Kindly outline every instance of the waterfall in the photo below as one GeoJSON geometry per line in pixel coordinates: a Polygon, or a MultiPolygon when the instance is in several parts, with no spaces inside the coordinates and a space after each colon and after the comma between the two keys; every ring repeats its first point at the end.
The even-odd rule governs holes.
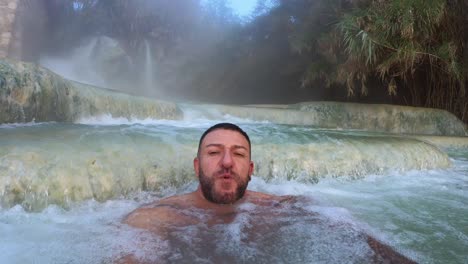
{"type": "MultiPolygon", "coordinates": [[[[196,153],[197,140],[205,125],[200,126],[198,121],[184,121],[162,120],[153,124],[140,124],[104,126],[94,126],[74,124],[67,125],[45,124],[37,126],[1,130],[0,136],[3,140],[0,145],[0,206],[9,207],[19,204],[30,210],[40,210],[51,203],[67,206],[67,201],[80,201],[92,198],[102,201],[114,198],[124,194],[146,190],[155,191],[171,187],[179,187],[194,180],[193,170],[191,162],[196,153]]],[[[297,127],[292,130],[287,126],[257,123],[244,124],[250,134],[253,144],[252,155],[256,165],[255,175],[269,181],[274,180],[294,180],[306,183],[316,183],[328,178],[360,179],[368,175],[383,174],[393,171],[402,171],[446,168],[452,165],[446,154],[430,144],[414,139],[389,136],[318,130],[305,127],[297,127]]]]}
{"type": "Polygon", "coordinates": [[[43,66],[67,79],[102,87],[106,87],[105,82],[97,73],[94,60],[94,52],[98,42],[98,39],[94,37],[90,39],[83,45],[73,50],[68,57],[42,56],[39,63],[43,66]]]}
{"type": "Polygon", "coordinates": [[[146,39],[144,42],[145,52],[145,56],[144,75],[144,87],[149,90],[153,88],[154,84],[153,75],[153,61],[150,44],[146,39]]]}

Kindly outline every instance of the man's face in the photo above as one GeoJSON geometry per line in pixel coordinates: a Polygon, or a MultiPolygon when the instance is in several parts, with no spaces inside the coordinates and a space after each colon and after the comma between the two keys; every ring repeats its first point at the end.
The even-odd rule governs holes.
{"type": "Polygon", "coordinates": [[[208,200],[215,203],[230,204],[235,202],[241,198],[244,194],[254,167],[253,163],[250,159],[250,151],[248,142],[243,135],[236,131],[221,129],[217,129],[206,135],[200,146],[200,151],[198,156],[194,161],[194,167],[199,180],[204,197],[208,200]]]}

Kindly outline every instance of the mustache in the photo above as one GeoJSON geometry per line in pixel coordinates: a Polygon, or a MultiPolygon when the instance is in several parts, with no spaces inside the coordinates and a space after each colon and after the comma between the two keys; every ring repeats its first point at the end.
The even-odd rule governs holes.
{"type": "Polygon", "coordinates": [[[239,177],[238,174],[230,169],[226,169],[224,168],[219,170],[215,173],[215,177],[224,177],[229,176],[227,177],[237,178],[239,177]]]}

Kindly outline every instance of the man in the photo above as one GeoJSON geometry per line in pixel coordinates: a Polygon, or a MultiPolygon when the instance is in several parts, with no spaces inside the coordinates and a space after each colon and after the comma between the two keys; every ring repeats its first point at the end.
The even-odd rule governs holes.
{"type": "MultiPolygon", "coordinates": [[[[248,239],[260,238],[257,234],[272,232],[291,219],[287,217],[287,221],[277,221],[287,215],[298,201],[298,197],[288,196],[277,196],[246,190],[255,166],[251,160],[251,144],[248,135],[236,125],[228,123],[219,123],[206,130],[200,138],[197,155],[193,161],[195,173],[199,181],[199,185],[196,191],[187,194],[169,197],[135,210],[126,217],[125,222],[131,226],[148,230],[164,239],[171,239],[171,235],[188,226],[193,226],[203,223],[208,230],[214,226],[225,225],[234,221],[238,215],[246,213],[257,220],[247,226],[243,231],[251,233],[248,239]],[[254,206],[254,210],[246,210],[246,205],[254,206]]],[[[367,235],[363,240],[375,253],[373,257],[374,262],[387,261],[384,263],[412,263],[411,261],[367,235]]],[[[312,214],[299,209],[294,213],[299,218],[303,215],[312,214]]],[[[122,260],[128,262],[135,262],[133,256],[127,257],[122,260]]],[[[316,218],[311,223],[316,223],[316,218]]],[[[209,238],[210,241],[216,238],[209,238]]],[[[222,262],[226,262],[225,258],[222,262]]]]}
{"type": "Polygon", "coordinates": [[[248,183],[254,170],[254,165],[251,159],[251,144],[248,135],[239,127],[230,123],[219,123],[206,130],[200,139],[197,154],[193,162],[196,176],[199,180],[199,185],[196,191],[187,194],[166,198],[146,207],[137,209],[126,217],[125,222],[132,226],[147,229],[159,234],[165,234],[169,226],[182,226],[192,223],[197,220],[179,212],[183,209],[192,208],[207,209],[214,213],[208,223],[217,223],[227,215],[233,215],[238,205],[243,203],[264,204],[280,203],[290,200],[294,197],[288,196],[280,197],[247,190],[248,183]]]}

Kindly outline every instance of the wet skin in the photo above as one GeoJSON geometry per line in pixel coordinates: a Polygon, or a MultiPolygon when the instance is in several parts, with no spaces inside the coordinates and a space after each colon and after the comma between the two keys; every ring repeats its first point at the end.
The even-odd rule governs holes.
{"type": "MultiPolygon", "coordinates": [[[[208,227],[219,224],[226,224],[232,222],[239,213],[244,212],[242,205],[251,204],[259,208],[266,208],[251,214],[262,214],[262,217],[268,217],[269,212],[274,213],[267,208],[277,208],[292,206],[297,202],[298,197],[288,196],[278,196],[257,192],[245,190],[245,192],[239,191],[239,187],[246,188],[254,169],[254,165],[250,157],[250,150],[248,142],[238,131],[218,129],[208,133],[201,143],[199,152],[193,163],[196,176],[200,179],[200,184],[195,192],[166,198],[137,209],[129,214],[123,221],[131,226],[147,230],[165,239],[169,236],[172,231],[178,228],[203,223],[208,227]]],[[[375,252],[374,258],[368,262],[376,263],[415,263],[370,236],[366,236],[368,245],[375,252]]],[[[139,263],[132,255],[119,259],[118,263],[139,263]]],[[[261,233],[262,226],[256,226],[253,230],[261,233]]],[[[311,213],[303,211],[305,215],[311,213]]]]}
{"type": "Polygon", "coordinates": [[[247,191],[244,196],[234,204],[215,204],[204,199],[199,188],[197,191],[187,194],[167,198],[138,209],[131,213],[125,220],[126,223],[134,227],[145,229],[164,237],[174,228],[198,224],[202,219],[208,227],[218,224],[224,224],[231,223],[237,214],[242,211],[240,205],[248,203],[258,206],[265,207],[277,207],[283,204],[292,202],[296,199],[291,196],[275,196],[257,192],[247,191]],[[204,212],[201,214],[195,214],[198,212],[204,212]]]}
{"type": "Polygon", "coordinates": [[[197,156],[194,160],[194,170],[200,182],[200,188],[203,198],[217,204],[233,204],[242,197],[247,186],[254,169],[254,165],[250,157],[250,150],[248,142],[241,134],[235,131],[225,130],[216,130],[206,135],[202,142],[197,156]]]}

